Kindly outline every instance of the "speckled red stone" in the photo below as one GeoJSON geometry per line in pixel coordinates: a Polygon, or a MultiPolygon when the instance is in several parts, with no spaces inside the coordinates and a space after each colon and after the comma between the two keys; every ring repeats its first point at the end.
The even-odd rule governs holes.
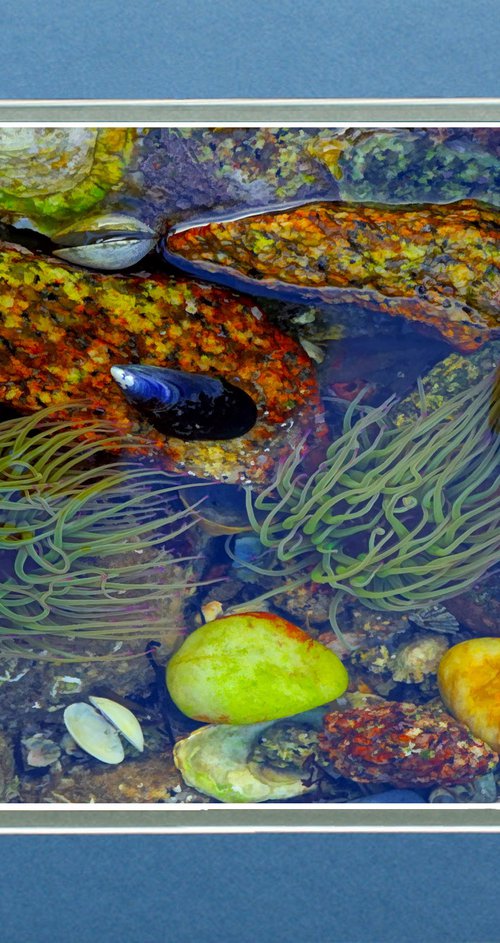
{"type": "Polygon", "coordinates": [[[319,738],[320,746],[336,770],[344,777],[355,781],[368,783],[381,782],[401,787],[462,784],[493,769],[499,760],[498,755],[442,710],[433,706],[388,701],[384,703],[359,709],[332,712],[325,717],[324,729],[319,738]]]}

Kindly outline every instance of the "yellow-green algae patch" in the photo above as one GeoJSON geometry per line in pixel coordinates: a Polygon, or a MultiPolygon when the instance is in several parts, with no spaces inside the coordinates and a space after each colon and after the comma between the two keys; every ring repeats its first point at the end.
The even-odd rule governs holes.
{"type": "Polygon", "coordinates": [[[265,480],[272,472],[277,455],[299,441],[306,428],[314,422],[319,435],[324,428],[318,412],[319,400],[314,368],[300,345],[270,324],[251,300],[215,287],[165,275],[152,277],[105,275],[80,270],[12,245],[0,244],[0,400],[26,413],[51,405],[62,406],[76,400],[86,402],[89,417],[98,410],[125,432],[145,434],[151,447],[162,451],[167,469],[232,481],[242,479],[265,480]],[[220,376],[245,389],[256,402],[259,414],[256,425],[244,436],[228,441],[188,442],[161,436],[128,404],[109,373],[113,365],[139,362],[220,376]]]}
{"type": "Polygon", "coordinates": [[[0,215],[5,220],[11,221],[20,217],[28,217],[43,232],[50,234],[65,220],[69,222],[98,204],[111,189],[119,188],[126,167],[131,157],[137,133],[135,129],[119,128],[16,128],[0,128],[0,215]]]}

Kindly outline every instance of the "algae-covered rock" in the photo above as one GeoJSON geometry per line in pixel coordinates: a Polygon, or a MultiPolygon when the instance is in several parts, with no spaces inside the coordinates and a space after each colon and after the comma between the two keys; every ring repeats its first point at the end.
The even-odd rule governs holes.
{"type": "Polygon", "coordinates": [[[433,202],[450,202],[470,198],[483,199],[497,206],[499,201],[500,163],[494,138],[495,129],[439,128],[394,128],[390,129],[348,129],[337,137],[337,153],[333,148],[334,140],[330,140],[330,150],[326,151],[324,137],[323,151],[317,149],[318,157],[335,172],[342,198],[347,200],[378,201],[390,203],[433,202]]]}
{"type": "Polygon", "coordinates": [[[380,782],[402,787],[462,784],[493,770],[498,762],[498,755],[483,742],[472,735],[466,726],[456,721],[442,710],[429,704],[417,705],[407,702],[386,701],[366,708],[331,712],[324,718],[324,732],[319,735],[319,745],[338,773],[357,782],[375,783],[380,782]]]}
{"type": "Polygon", "coordinates": [[[473,350],[489,339],[493,330],[498,327],[498,301],[500,286],[496,264],[498,253],[497,214],[487,206],[468,201],[455,204],[393,207],[330,202],[311,202],[299,207],[266,210],[257,215],[243,214],[213,221],[202,220],[174,228],[164,241],[164,258],[188,272],[259,295],[301,302],[324,301],[334,304],[358,303],[378,311],[407,318],[435,328],[443,338],[462,350],[473,350]]]}
{"type": "Polygon", "coordinates": [[[108,191],[120,185],[124,169],[130,157],[136,133],[134,129],[118,128],[29,128],[5,127],[0,130],[0,217],[9,221],[26,216],[41,232],[50,233],[64,220],[69,221],[100,203],[108,191]]]}
{"type": "Polygon", "coordinates": [[[439,665],[438,680],[440,691],[444,702],[452,714],[469,728],[475,735],[490,745],[493,750],[500,751],[500,638],[487,637],[467,640],[452,647],[443,657],[439,665]]]}
{"type": "Polygon", "coordinates": [[[250,612],[245,614],[225,617],[206,624],[189,635],[167,666],[167,687],[176,705],[189,717],[210,723],[245,724],[275,720],[317,707],[335,699],[346,689],[348,681],[346,670],[335,654],[288,621],[270,613],[250,612]]]}
{"type": "Polygon", "coordinates": [[[0,401],[23,412],[32,412],[46,405],[61,405],[61,416],[67,403],[84,401],[87,415],[102,414],[125,432],[144,434],[150,447],[160,449],[170,470],[228,481],[264,480],[272,475],[277,457],[299,441],[312,423],[320,435],[323,429],[314,367],[298,343],[270,324],[252,301],[219,288],[166,275],[148,276],[100,275],[4,243],[0,247],[0,401]],[[193,373],[210,374],[240,386],[258,406],[258,421],[246,435],[226,441],[197,442],[162,436],[127,401],[109,372],[113,366],[139,362],[193,373]]]}

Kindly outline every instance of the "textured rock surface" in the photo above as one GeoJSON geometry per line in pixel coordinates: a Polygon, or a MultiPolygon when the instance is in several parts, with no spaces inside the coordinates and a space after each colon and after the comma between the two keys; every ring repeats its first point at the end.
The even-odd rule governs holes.
{"type": "Polygon", "coordinates": [[[359,303],[432,326],[448,341],[467,351],[480,345],[498,325],[497,306],[500,288],[497,266],[498,248],[494,212],[470,201],[448,206],[400,207],[394,208],[335,203],[313,203],[293,209],[185,229],[171,235],[166,242],[166,257],[186,270],[206,272],[213,281],[233,278],[236,287],[286,298],[359,303]]]}
{"type": "Polygon", "coordinates": [[[69,401],[86,401],[89,415],[102,412],[125,432],[145,434],[151,447],[162,451],[168,469],[226,480],[248,479],[263,480],[271,473],[278,454],[295,443],[311,423],[321,433],[316,380],[311,362],[300,346],[271,325],[252,302],[228,291],[171,277],[107,276],[83,271],[5,244],[0,250],[0,400],[26,413],[54,403],[63,406],[69,401]],[[258,404],[258,422],[245,436],[224,442],[186,442],[161,436],[130,407],[110,375],[111,365],[141,362],[193,372],[216,374],[242,386],[258,404]]]}
{"type": "Polygon", "coordinates": [[[385,701],[385,703],[360,709],[333,712],[325,717],[325,731],[319,738],[320,745],[337,771],[342,775],[357,782],[382,782],[401,787],[436,784],[451,785],[466,782],[493,769],[498,761],[498,755],[480,740],[476,739],[464,725],[458,723],[440,709],[433,709],[430,705],[418,706],[410,703],[385,701]]]}

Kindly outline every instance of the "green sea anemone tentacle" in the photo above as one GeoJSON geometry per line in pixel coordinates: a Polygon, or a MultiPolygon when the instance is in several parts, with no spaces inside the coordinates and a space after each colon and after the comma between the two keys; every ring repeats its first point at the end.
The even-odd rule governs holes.
{"type": "Polygon", "coordinates": [[[423,387],[419,384],[421,412],[417,419],[395,428],[391,420],[392,398],[375,409],[361,405],[362,392],[346,409],[341,436],[328,447],[326,457],[312,474],[302,467],[302,451],[294,451],[265,495],[255,496],[248,485],[246,499],[249,522],[273,557],[268,568],[259,565],[258,572],[285,580],[296,577],[302,564],[304,579],[332,587],[331,624],[339,635],[338,616],[341,599],[350,594],[374,610],[405,611],[464,592],[500,559],[500,502],[499,475],[500,439],[491,430],[489,419],[492,378],[487,377],[475,386],[459,392],[436,410],[428,410],[423,387]]]}
{"type": "Polygon", "coordinates": [[[82,659],[67,647],[70,639],[100,639],[124,642],[167,630],[165,601],[187,595],[200,583],[189,579],[195,557],[187,553],[184,535],[196,522],[192,509],[187,510],[176,503],[179,480],[152,466],[151,461],[133,457],[133,451],[144,443],[121,434],[115,427],[101,420],[66,419],[57,419],[54,408],[0,424],[0,654],[24,654],[31,658],[42,651],[61,659],[82,659]],[[108,448],[121,446],[127,458],[110,458],[108,448]]]}

